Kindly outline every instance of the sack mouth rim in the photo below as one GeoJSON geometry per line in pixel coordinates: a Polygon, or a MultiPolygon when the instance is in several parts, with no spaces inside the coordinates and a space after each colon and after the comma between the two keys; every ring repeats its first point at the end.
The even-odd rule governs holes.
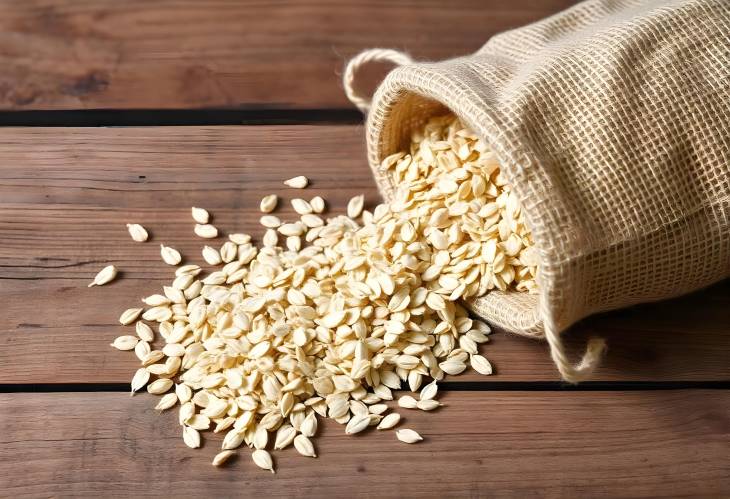
{"type": "MultiPolygon", "coordinates": [[[[394,135],[393,126],[397,120],[391,117],[406,96],[417,97],[454,115],[486,142],[495,153],[507,180],[517,196],[529,227],[532,228],[531,220],[538,207],[531,206],[517,178],[524,167],[511,160],[515,154],[507,155],[502,148],[506,145],[513,151],[519,151],[518,156],[525,156],[507,133],[502,133],[496,119],[471,103],[484,101],[458,80],[448,78],[442,73],[444,64],[466,66],[463,61],[455,59],[439,63],[440,71],[432,71],[429,64],[421,63],[416,66],[402,66],[391,71],[376,91],[367,121],[368,159],[375,178],[383,180],[378,184],[387,186],[386,199],[391,199],[394,193],[393,185],[380,167],[380,161],[397,150],[385,151],[385,142],[391,142],[394,135]],[[458,96],[461,102],[457,104],[454,100],[458,96]],[[429,81],[427,86],[418,82],[429,81]],[[372,126],[378,122],[383,126],[372,126]],[[465,100],[471,104],[464,105],[465,100]]],[[[547,304],[548,290],[550,285],[548,261],[555,260],[549,249],[553,247],[551,243],[533,232],[533,237],[539,260],[540,272],[537,277],[538,291],[536,303],[533,309],[534,321],[524,328],[503,324],[496,325],[525,336],[543,338],[543,323],[546,319],[552,322],[551,312],[547,304]]],[[[473,300],[468,305],[470,309],[479,309],[479,302],[494,293],[489,293],[473,300]]],[[[525,157],[526,165],[531,162],[525,157]]]]}

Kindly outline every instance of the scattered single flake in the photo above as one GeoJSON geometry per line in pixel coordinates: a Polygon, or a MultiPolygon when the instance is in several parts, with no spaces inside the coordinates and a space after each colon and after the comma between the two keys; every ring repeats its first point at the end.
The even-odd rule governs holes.
{"type": "Polygon", "coordinates": [[[196,207],[192,207],[191,210],[192,217],[197,224],[204,225],[209,223],[210,217],[208,211],[202,208],[196,207]]]}
{"type": "Polygon", "coordinates": [[[154,294],[149,296],[142,299],[142,302],[149,306],[154,307],[170,304],[171,300],[166,296],[158,294],[154,294]]]}
{"type": "Polygon", "coordinates": [[[112,281],[117,275],[117,270],[114,265],[110,265],[103,268],[95,277],[92,283],[89,284],[88,287],[96,286],[100,286],[108,283],[112,281]]]}
{"type": "Polygon", "coordinates": [[[302,434],[307,437],[314,437],[317,431],[318,425],[315,413],[311,412],[306,416],[299,429],[302,434]]]}
{"type": "Polygon", "coordinates": [[[251,242],[252,237],[248,234],[242,233],[235,233],[233,234],[229,234],[229,240],[239,245],[245,245],[251,242]]]}
{"type": "Polygon", "coordinates": [[[410,444],[416,443],[424,439],[415,431],[411,429],[401,429],[396,431],[396,436],[399,441],[410,444]]]}
{"type": "Polygon", "coordinates": [[[162,243],[160,246],[160,252],[162,259],[166,264],[174,266],[178,265],[182,259],[181,254],[175,249],[171,247],[165,246],[162,243]]]}
{"type": "Polygon", "coordinates": [[[254,463],[259,467],[265,470],[269,470],[273,473],[275,473],[273,465],[273,461],[270,454],[265,450],[261,449],[253,450],[252,457],[254,463]]]}
{"type": "Polygon", "coordinates": [[[197,265],[193,264],[190,264],[179,267],[174,274],[178,277],[189,276],[196,276],[200,273],[202,269],[197,265]]]}
{"type": "Polygon", "coordinates": [[[260,202],[260,211],[263,213],[269,213],[275,210],[278,203],[278,196],[274,194],[270,194],[262,198],[260,202]]]}
{"type": "Polygon", "coordinates": [[[212,464],[215,466],[221,466],[227,462],[231,457],[235,455],[235,452],[231,450],[225,450],[220,452],[213,457],[212,464]]]}
{"type": "Polygon", "coordinates": [[[174,393],[167,393],[161,397],[159,401],[155,407],[156,410],[161,411],[167,410],[175,406],[178,401],[178,396],[174,393]]]}
{"type": "Polygon", "coordinates": [[[295,212],[301,215],[311,214],[313,211],[313,209],[309,202],[303,199],[297,198],[291,199],[291,205],[295,212]]]}
{"type": "Polygon", "coordinates": [[[129,308],[122,313],[119,319],[120,324],[124,325],[128,325],[132,323],[138,319],[143,310],[142,308],[129,308]]]}
{"type": "Polygon", "coordinates": [[[438,392],[438,388],[436,379],[434,381],[425,386],[421,391],[419,396],[420,400],[430,400],[435,399],[438,392]]]}
{"type": "Polygon", "coordinates": [[[210,239],[218,237],[218,229],[214,226],[210,224],[195,224],[194,231],[196,235],[202,238],[210,239]]]}
{"type": "Polygon", "coordinates": [[[260,224],[267,228],[277,228],[282,225],[281,221],[277,216],[273,215],[263,215],[260,219],[260,224]]]}
{"type": "Polygon", "coordinates": [[[197,430],[191,427],[187,426],[183,426],[183,438],[184,442],[188,447],[192,448],[196,448],[200,447],[201,443],[201,439],[200,434],[197,430]]]}
{"type": "Polygon", "coordinates": [[[143,388],[149,381],[150,377],[150,373],[144,368],[139,368],[135,373],[132,379],[131,384],[131,389],[132,393],[136,392],[143,388]]]}
{"type": "Polygon", "coordinates": [[[410,409],[415,409],[417,405],[417,401],[411,396],[410,395],[406,395],[401,397],[398,399],[398,405],[403,408],[410,409]]]}
{"type": "Polygon", "coordinates": [[[390,429],[396,426],[400,422],[401,417],[399,413],[391,413],[383,417],[377,427],[378,430],[383,430],[390,429]]]}
{"type": "Polygon", "coordinates": [[[316,196],[310,200],[310,205],[314,213],[320,214],[324,212],[326,208],[325,200],[320,196],[316,196]]]}
{"type": "Polygon", "coordinates": [[[316,453],[313,445],[310,439],[305,436],[300,434],[295,437],[293,442],[294,446],[298,453],[306,457],[316,457],[316,453]]]}
{"type": "Polygon", "coordinates": [[[292,444],[294,440],[297,435],[297,430],[293,426],[289,425],[283,425],[277,430],[275,440],[274,449],[276,450],[283,449],[287,447],[292,444]]]}
{"type": "Polygon", "coordinates": [[[228,432],[224,438],[222,445],[222,450],[230,450],[238,448],[243,442],[245,436],[245,432],[237,428],[235,428],[228,432]]]}
{"type": "Polygon", "coordinates": [[[138,224],[126,224],[129,233],[133,240],[137,242],[143,242],[147,241],[148,237],[148,233],[146,229],[142,225],[138,224]]]}
{"type": "Polygon", "coordinates": [[[472,367],[479,373],[483,375],[492,375],[493,371],[491,363],[484,357],[480,355],[472,355],[470,358],[470,363],[472,367]]]}
{"type": "Polygon", "coordinates": [[[353,434],[358,433],[364,430],[369,426],[370,418],[367,412],[364,414],[356,414],[352,416],[346,426],[345,433],[349,435],[353,434]]]}
{"type": "Polygon", "coordinates": [[[171,309],[167,306],[156,306],[158,307],[153,307],[145,311],[142,316],[143,319],[149,321],[162,322],[167,321],[171,319],[173,314],[171,309]]]}
{"type": "Polygon", "coordinates": [[[428,400],[419,400],[416,405],[417,408],[424,411],[431,411],[437,409],[442,405],[438,401],[430,399],[428,400]]]}
{"type": "Polygon", "coordinates": [[[135,355],[141,362],[144,361],[151,352],[151,347],[149,343],[141,340],[137,342],[134,348],[135,355]]]}
{"type": "Polygon", "coordinates": [[[282,235],[290,237],[293,236],[299,236],[303,235],[306,230],[306,226],[300,222],[290,223],[283,224],[277,228],[282,235]]]}
{"type": "Polygon", "coordinates": [[[174,385],[173,381],[167,378],[161,378],[152,382],[147,385],[147,391],[152,394],[161,395],[167,393],[174,385]]]}
{"type": "Polygon", "coordinates": [[[123,335],[116,338],[111,345],[116,349],[124,351],[133,350],[136,346],[139,340],[136,336],[127,335],[123,335]]]}
{"type": "Polygon", "coordinates": [[[309,180],[304,176],[297,176],[284,181],[284,184],[291,188],[302,189],[308,187],[309,180]]]}
{"type": "Polygon", "coordinates": [[[454,359],[450,359],[439,364],[439,366],[446,374],[453,375],[457,375],[463,372],[466,368],[466,364],[454,359]]]}
{"type": "Polygon", "coordinates": [[[369,406],[369,412],[372,414],[376,414],[380,415],[387,411],[389,407],[385,404],[376,404],[369,406]]]}
{"type": "Polygon", "coordinates": [[[220,265],[222,262],[222,258],[218,250],[209,246],[204,246],[202,252],[203,259],[210,265],[220,265]]]}

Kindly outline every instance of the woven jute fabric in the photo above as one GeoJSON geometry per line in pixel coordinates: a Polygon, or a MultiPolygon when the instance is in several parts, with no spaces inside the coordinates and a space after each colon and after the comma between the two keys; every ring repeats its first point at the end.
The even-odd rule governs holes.
{"type": "Polygon", "coordinates": [[[730,0],[589,0],[537,23],[494,36],[474,55],[433,63],[411,63],[393,70],[377,89],[367,121],[368,158],[383,197],[392,200],[394,188],[387,173],[380,168],[381,159],[406,147],[412,130],[435,115],[453,112],[496,151],[505,175],[520,200],[540,256],[539,295],[492,292],[469,303],[475,313],[511,332],[549,340],[554,358],[565,380],[578,381],[594,359],[584,359],[583,365],[569,366],[557,334],[591,313],[677,296],[730,276],[730,0]]]}

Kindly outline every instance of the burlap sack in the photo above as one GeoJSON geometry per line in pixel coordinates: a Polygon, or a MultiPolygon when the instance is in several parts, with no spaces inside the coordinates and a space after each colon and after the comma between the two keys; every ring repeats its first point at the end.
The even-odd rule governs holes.
{"type": "Polygon", "coordinates": [[[356,68],[372,59],[386,59],[404,65],[392,71],[378,88],[367,121],[368,158],[383,197],[390,200],[394,192],[389,178],[380,168],[381,159],[407,145],[412,128],[421,126],[430,116],[451,111],[495,148],[504,172],[520,200],[540,256],[540,295],[492,292],[468,304],[476,314],[511,332],[548,340],[555,363],[566,381],[578,381],[589,374],[604,347],[600,339],[591,342],[581,363],[572,366],[565,354],[559,333],[583,317],[596,312],[677,296],[730,276],[730,0],[590,0],[536,23],[492,37],[476,54],[436,63],[412,62],[406,55],[376,48],[353,59],[345,74],[345,87],[353,101],[363,109],[369,105],[351,89],[356,68]]]}

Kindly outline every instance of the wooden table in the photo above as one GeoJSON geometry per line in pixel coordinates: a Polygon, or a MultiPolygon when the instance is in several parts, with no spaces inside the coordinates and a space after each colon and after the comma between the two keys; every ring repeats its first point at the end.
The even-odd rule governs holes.
{"type": "Polygon", "coordinates": [[[369,206],[379,199],[365,161],[362,120],[344,99],[338,76],[345,60],[366,46],[406,48],[416,59],[438,59],[472,52],[494,33],[549,15],[571,4],[571,0],[342,1],[136,1],[0,0],[0,123],[8,126],[0,131],[0,429],[0,497],[412,497],[728,497],[730,488],[730,282],[726,281],[689,296],[593,317],[574,327],[569,336],[576,352],[591,333],[606,336],[611,350],[592,381],[573,388],[561,384],[544,344],[498,332],[482,350],[498,371],[489,378],[470,372],[443,383],[445,407],[431,414],[407,412],[407,421],[427,438],[417,446],[400,445],[388,431],[347,438],[339,426],[326,423],[316,441],[319,459],[301,458],[291,449],[276,454],[278,473],[273,476],[254,467],[246,453],[222,470],[209,466],[220,439],[213,437],[198,452],[184,447],[174,413],[157,415],[154,396],[125,394],[137,360],[108,346],[123,329],[116,323],[119,313],[170,280],[171,270],[159,260],[159,242],[177,246],[190,261],[199,261],[200,242],[191,236],[190,205],[208,207],[221,231],[245,230],[259,236],[257,205],[263,193],[283,192],[280,181],[297,173],[313,179],[307,195],[326,197],[332,212],[342,211],[348,198],[364,191],[369,206]],[[85,287],[99,268],[113,263],[122,270],[121,278],[107,287],[85,287]],[[150,244],[132,243],[123,224],[142,222],[153,234],[150,244]]]}

